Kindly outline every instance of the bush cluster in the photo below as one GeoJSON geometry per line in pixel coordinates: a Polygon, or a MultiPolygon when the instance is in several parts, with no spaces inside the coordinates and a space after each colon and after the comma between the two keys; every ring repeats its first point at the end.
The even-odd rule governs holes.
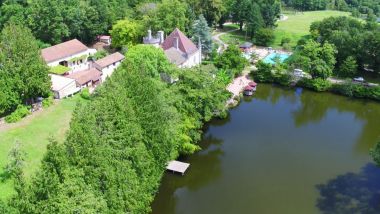
{"type": "Polygon", "coordinates": [[[53,104],[54,100],[52,96],[48,96],[50,97],[43,99],[42,104],[43,108],[45,108],[49,107],[53,104]]]}
{"type": "Polygon", "coordinates": [[[23,118],[30,114],[30,110],[25,106],[21,105],[19,105],[15,111],[9,115],[5,117],[5,121],[8,123],[14,123],[19,121],[23,118]]]}
{"type": "Polygon", "coordinates": [[[80,96],[84,99],[89,100],[90,98],[90,93],[88,88],[86,88],[82,90],[80,94],[80,96]]]}
{"type": "Polygon", "coordinates": [[[311,89],[318,92],[322,92],[330,90],[332,85],[328,80],[326,80],[319,78],[314,79],[302,78],[301,80],[297,82],[297,86],[305,87],[306,88],[311,89]]]}
{"type": "Polygon", "coordinates": [[[335,84],[331,89],[331,91],[335,93],[340,94],[351,97],[372,99],[380,101],[380,88],[379,86],[375,87],[370,87],[359,84],[347,82],[344,84],[335,84]]]}

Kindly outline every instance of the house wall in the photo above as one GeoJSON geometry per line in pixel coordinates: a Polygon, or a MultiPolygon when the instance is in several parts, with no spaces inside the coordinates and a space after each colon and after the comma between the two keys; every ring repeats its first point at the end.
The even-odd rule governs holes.
{"type": "Polygon", "coordinates": [[[104,82],[107,78],[111,76],[114,71],[121,65],[121,61],[118,62],[114,64],[112,64],[102,69],[100,69],[102,73],[102,82],[104,82]]]}
{"type": "Polygon", "coordinates": [[[54,91],[54,95],[56,99],[62,99],[66,97],[70,96],[76,93],[81,89],[79,88],[78,88],[75,81],[72,81],[71,83],[58,91],[54,91]]]}
{"type": "Polygon", "coordinates": [[[70,74],[74,72],[80,71],[84,70],[89,69],[90,64],[88,60],[88,56],[92,55],[93,52],[90,48],[89,50],[73,55],[70,56],[53,62],[48,63],[48,66],[52,67],[57,66],[58,66],[60,62],[64,61],[68,61],[74,58],[79,57],[85,55],[87,55],[87,59],[84,59],[82,63],[77,64],[73,62],[68,62],[68,67],[72,69],[69,73],[70,74]]]}
{"type": "Polygon", "coordinates": [[[198,50],[197,52],[196,52],[188,58],[188,60],[184,62],[181,66],[178,67],[182,68],[189,68],[200,65],[202,61],[201,53],[202,52],[198,50]]]}

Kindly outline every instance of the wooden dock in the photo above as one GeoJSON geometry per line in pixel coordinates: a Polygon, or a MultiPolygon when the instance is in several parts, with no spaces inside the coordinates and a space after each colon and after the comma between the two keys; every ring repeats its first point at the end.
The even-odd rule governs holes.
{"type": "Polygon", "coordinates": [[[181,173],[183,176],[184,174],[188,168],[189,168],[190,164],[182,162],[177,161],[173,160],[175,161],[170,161],[167,166],[167,170],[172,171],[174,174],[174,172],[181,173]]]}

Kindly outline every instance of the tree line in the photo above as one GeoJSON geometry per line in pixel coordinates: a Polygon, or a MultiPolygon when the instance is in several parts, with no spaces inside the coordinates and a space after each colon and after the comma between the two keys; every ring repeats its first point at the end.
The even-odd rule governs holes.
{"type": "Polygon", "coordinates": [[[138,25],[132,25],[133,29],[138,29],[134,32],[140,36],[148,29],[155,31],[162,30],[167,34],[177,27],[189,34],[193,33],[191,27],[202,13],[209,26],[221,25],[228,20],[232,20],[241,23],[249,23],[252,28],[249,29],[254,30],[258,27],[268,26],[273,26],[277,17],[279,16],[280,4],[279,0],[269,0],[271,1],[231,0],[226,1],[216,0],[143,0],[139,1],[135,0],[74,0],[53,0],[49,1],[41,0],[35,0],[31,1],[23,0],[16,1],[10,0],[0,1],[0,29],[10,22],[20,24],[30,28],[34,36],[41,41],[40,46],[53,45],[74,38],[76,38],[86,43],[90,43],[95,39],[96,35],[103,34],[107,34],[112,27],[118,20],[129,19],[131,22],[138,21],[138,25]]]}
{"type": "Polygon", "coordinates": [[[359,17],[361,13],[373,18],[373,16],[380,16],[380,2],[377,0],[283,0],[284,6],[288,6],[300,11],[304,11],[323,10],[327,9],[345,11],[351,12],[355,17],[359,17]]]}

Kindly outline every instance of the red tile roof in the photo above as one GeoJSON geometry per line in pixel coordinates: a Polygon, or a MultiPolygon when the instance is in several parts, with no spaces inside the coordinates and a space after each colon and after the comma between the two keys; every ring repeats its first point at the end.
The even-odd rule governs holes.
{"type": "Polygon", "coordinates": [[[73,39],[73,40],[68,41],[54,46],[43,49],[41,51],[43,59],[48,63],[56,61],[60,59],[62,59],[88,50],[88,47],[86,46],[78,40],[77,39],[73,39]]]}
{"type": "Polygon", "coordinates": [[[116,53],[109,55],[103,58],[96,61],[95,62],[100,68],[104,68],[114,63],[121,61],[126,57],[117,51],[116,53]]]}
{"type": "Polygon", "coordinates": [[[92,68],[87,70],[76,72],[65,77],[69,78],[74,79],[78,84],[83,85],[88,82],[92,81],[95,82],[101,79],[101,72],[95,68],[92,68]]]}
{"type": "Polygon", "coordinates": [[[178,49],[187,54],[191,54],[197,51],[198,51],[198,49],[194,43],[188,38],[177,28],[165,39],[165,40],[162,45],[163,50],[167,50],[173,47],[174,47],[175,39],[178,38],[178,49]]]}

